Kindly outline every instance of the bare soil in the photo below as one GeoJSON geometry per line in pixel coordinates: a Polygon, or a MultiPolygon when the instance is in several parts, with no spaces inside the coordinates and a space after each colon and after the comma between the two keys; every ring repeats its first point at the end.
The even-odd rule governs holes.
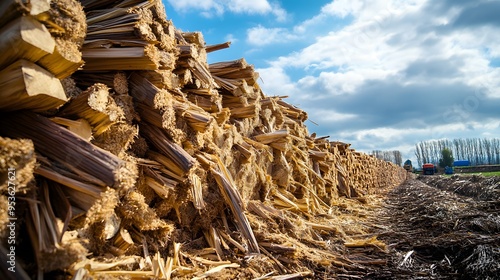
{"type": "Polygon", "coordinates": [[[420,176],[416,178],[410,178],[404,183],[388,192],[382,207],[373,214],[373,234],[388,245],[382,256],[380,251],[375,252],[384,262],[367,266],[365,273],[360,275],[351,274],[343,275],[341,279],[500,279],[500,177],[488,177],[455,175],[451,177],[437,176],[420,176]]]}

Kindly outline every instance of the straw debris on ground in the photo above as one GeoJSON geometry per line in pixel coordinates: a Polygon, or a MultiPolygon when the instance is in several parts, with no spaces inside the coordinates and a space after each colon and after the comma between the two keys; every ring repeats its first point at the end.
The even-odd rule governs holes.
{"type": "Polygon", "coordinates": [[[386,201],[376,215],[378,224],[384,225],[383,230],[375,230],[379,239],[387,245],[389,255],[386,265],[366,276],[372,279],[497,279],[500,272],[500,214],[500,178],[474,175],[455,175],[451,177],[437,176],[422,176],[408,181],[388,192],[386,201]]]}

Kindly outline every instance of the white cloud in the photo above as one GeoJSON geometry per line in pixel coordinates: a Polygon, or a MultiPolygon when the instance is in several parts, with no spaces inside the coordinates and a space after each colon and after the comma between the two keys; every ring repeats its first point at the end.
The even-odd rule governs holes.
{"type": "Polygon", "coordinates": [[[238,13],[261,14],[272,14],[276,16],[276,21],[282,22],[286,20],[287,16],[287,12],[276,3],[270,3],[266,0],[254,0],[250,1],[246,0],[232,0],[228,1],[227,8],[232,12],[238,13]]]}
{"type": "Polygon", "coordinates": [[[290,33],[284,28],[266,28],[260,25],[256,26],[247,30],[247,42],[252,45],[259,46],[263,46],[275,43],[284,42],[288,42],[292,40],[296,40],[299,38],[295,35],[290,33]]]}
{"type": "Polygon", "coordinates": [[[275,16],[277,21],[281,22],[286,20],[287,16],[287,12],[276,3],[271,3],[267,0],[254,0],[250,1],[244,0],[168,0],[168,1],[176,11],[184,12],[188,11],[197,10],[205,17],[212,17],[214,14],[220,16],[226,12],[230,12],[238,14],[257,14],[264,15],[271,14],[275,16]]]}
{"type": "Polygon", "coordinates": [[[285,91],[291,96],[288,101],[305,109],[319,126],[311,129],[332,136],[336,139],[349,141],[361,149],[405,149],[406,156],[411,157],[411,147],[418,141],[445,138],[500,137],[498,107],[500,103],[500,68],[491,66],[489,60],[500,57],[500,27],[497,20],[492,24],[457,26],[456,21],[458,16],[467,12],[467,3],[450,1],[437,3],[424,0],[360,1],[335,0],[323,7],[320,13],[289,29],[270,29],[260,26],[253,30],[261,45],[270,44],[288,36],[295,39],[322,30],[322,34],[315,33],[316,40],[307,46],[270,61],[268,68],[259,69],[265,82],[271,78],[274,82],[261,84],[265,93],[285,91]],[[327,29],[318,29],[333,17],[353,19],[346,26],[327,29]],[[305,72],[305,76],[294,79],[297,71],[305,72]]]}
{"type": "Polygon", "coordinates": [[[266,87],[267,90],[265,91],[266,95],[283,96],[298,95],[297,89],[294,84],[289,77],[281,68],[271,68],[259,69],[255,69],[259,74],[261,78],[260,85],[266,87]]]}
{"type": "Polygon", "coordinates": [[[348,15],[358,13],[361,8],[362,8],[363,4],[360,0],[336,0],[324,6],[321,11],[322,13],[329,14],[337,16],[342,17],[342,18],[348,16],[348,15]]]}
{"type": "Polygon", "coordinates": [[[318,15],[313,17],[313,18],[305,20],[305,21],[295,26],[294,25],[293,32],[294,32],[298,34],[304,34],[307,30],[311,28],[311,26],[314,26],[323,21],[326,17],[324,14],[320,14],[318,15]]]}
{"type": "Polygon", "coordinates": [[[239,40],[232,34],[228,34],[225,36],[225,40],[231,42],[233,44],[237,43],[239,40]]]}
{"type": "Polygon", "coordinates": [[[218,15],[223,14],[224,10],[224,5],[215,0],[184,0],[180,1],[174,0],[167,0],[173,7],[177,11],[185,12],[190,10],[197,9],[195,10],[205,11],[204,16],[208,16],[212,14],[207,11],[214,12],[218,15]]]}
{"type": "Polygon", "coordinates": [[[323,7],[321,14],[296,26],[293,34],[283,29],[270,29],[260,26],[249,31],[248,39],[250,43],[263,45],[275,42],[280,38],[298,38],[297,34],[304,31],[329,13],[342,17],[351,14],[355,17],[353,23],[337,31],[333,31],[317,38],[316,42],[299,51],[280,58],[269,63],[274,67],[284,68],[315,69],[323,72],[317,76],[304,78],[304,82],[330,86],[331,91],[337,93],[353,93],[368,80],[383,80],[387,77],[396,77],[413,63],[425,60],[446,60],[458,57],[464,64],[456,66],[461,75],[453,77],[420,77],[416,76],[411,79],[403,77],[406,84],[425,82],[432,78],[454,82],[461,80],[472,86],[499,86],[492,72],[498,72],[488,68],[488,54],[481,50],[487,46],[490,53],[496,53],[500,39],[494,36],[498,28],[486,27],[479,37],[476,31],[467,32],[441,31],[442,22],[450,22],[457,13],[456,9],[442,15],[438,20],[430,18],[423,20],[427,1],[372,1],[368,4],[357,1],[346,1],[342,0],[333,2],[323,7]],[[249,36],[256,35],[254,39],[249,36]],[[315,83],[310,79],[316,79],[315,83]],[[334,68],[333,72],[328,70],[334,68]]]}
{"type": "Polygon", "coordinates": [[[262,14],[269,13],[272,9],[270,3],[266,0],[254,0],[250,1],[244,0],[233,0],[227,2],[227,6],[230,11],[237,13],[246,13],[244,12],[251,13],[262,14]]]}
{"type": "MultiPolygon", "coordinates": [[[[374,79],[382,79],[389,75],[391,72],[381,69],[367,69],[369,68],[358,71],[336,72],[331,72],[323,71],[317,77],[313,76],[307,76],[301,79],[296,83],[302,88],[311,90],[315,88],[323,89],[323,93],[329,93],[330,96],[334,95],[351,94],[355,93],[357,89],[362,85],[367,77],[374,79]]],[[[327,96],[323,96],[324,98],[328,98],[327,96]]]]}
{"type": "Polygon", "coordinates": [[[401,54],[402,50],[397,46],[392,46],[387,43],[392,34],[384,34],[379,30],[371,27],[377,23],[363,23],[349,26],[337,32],[332,32],[317,39],[316,42],[298,52],[273,62],[283,67],[289,66],[304,67],[318,63],[318,68],[323,69],[334,67],[346,66],[346,69],[360,69],[368,67],[373,68],[384,68],[390,71],[395,71],[399,70],[406,65],[408,60],[413,60],[418,57],[419,49],[405,48],[403,57],[401,54]]]}
{"type": "Polygon", "coordinates": [[[286,10],[282,8],[277,4],[273,4],[272,7],[272,11],[271,13],[276,16],[276,20],[279,22],[285,22],[288,18],[288,14],[286,10]]]}
{"type": "Polygon", "coordinates": [[[316,119],[322,119],[322,121],[327,122],[332,122],[347,121],[355,119],[358,116],[355,114],[348,114],[336,112],[333,110],[327,110],[322,109],[318,110],[314,110],[308,111],[309,117],[313,122],[316,119]]]}

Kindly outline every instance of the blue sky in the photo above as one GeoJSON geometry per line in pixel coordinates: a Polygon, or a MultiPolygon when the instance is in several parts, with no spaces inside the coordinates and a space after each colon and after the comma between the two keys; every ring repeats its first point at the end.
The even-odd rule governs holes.
{"type": "Polygon", "coordinates": [[[177,28],[186,31],[201,31],[208,45],[231,41],[231,48],[209,54],[209,63],[237,59],[243,57],[257,69],[262,79],[260,83],[266,95],[289,95],[287,101],[307,111],[312,122],[306,122],[310,131],[323,135],[330,135],[330,139],[352,143],[357,150],[368,152],[375,149],[386,150],[400,150],[405,158],[414,159],[414,147],[417,142],[445,138],[500,137],[500,0],[447,0],[437,1],[415,0],[380,0],[362,1],[356,0],[312,1],[290,0],[164,0],[168,16],[177,28]]]}

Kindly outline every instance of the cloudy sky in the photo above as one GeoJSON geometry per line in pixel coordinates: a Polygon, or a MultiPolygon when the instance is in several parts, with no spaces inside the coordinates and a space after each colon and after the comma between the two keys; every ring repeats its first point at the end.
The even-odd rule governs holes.
{"type": "Polygon", "coordinates": [[[500,0],[445,0],[437,1],[415,0],[381,0],[359,1],[355,0],[313,1],[291,0],[164,0],[168,16],[178,28],[184,31],[202,31],[208,45],[231,41],[231,48],[209,54],[209,63],[237,59],[243,57],[257,69],[262,79],[260,83],[266,95],[288,95],[287,101],[307,111],[311,121],[307,121],[308,130],[322,136],[329,135],[330,139],[352,143],[355,149],[366,152],[374,150],[400,150],[405,158],[415,159],[413,146],[420,141],[447,138],[500,137],[500,0]]]}

